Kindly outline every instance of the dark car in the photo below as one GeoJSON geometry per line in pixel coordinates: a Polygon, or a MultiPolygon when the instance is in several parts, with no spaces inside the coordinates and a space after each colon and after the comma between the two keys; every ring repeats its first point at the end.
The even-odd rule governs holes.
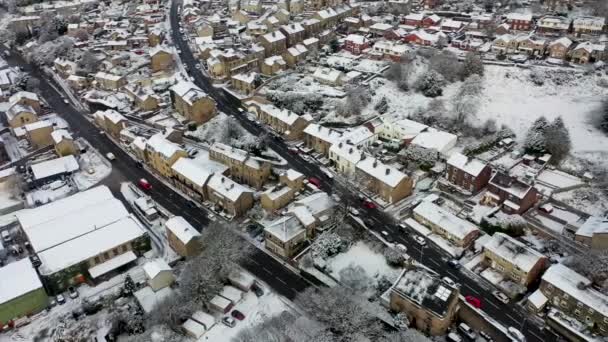
{"type": "Polygon", "coordinates": [[[257,297],[260,297],[264,295],[264,291],[263,290],[258,284],[254,283],[252,287],[252,291],[254,292],[257,297]]]}
{"type": "Polygon", "coordinates": [[[38,256],[36,255],[30,255],[30,257],[29,257],[31,261],[33,266],[36,268],[40,266],[41,264],[41,262],[38,256]]]}
{"type": "Polygon", "coordinates": [[[143,163],[140,161],[135,161],[135,163],[136,167],[141,168],[143,168],[143,163]]]}
{"type": "Polygon", "coordinates": [[[461,267],[461,264],[457,261],[459,260],[453,259],[449,259],[447,263],[450,267],[457,269],[461,267]]]}
{"type": "Polygon", "coordinates": [[[197,209],[197,206],[193,201],[189,200],[186,202],[188,207],[191,208],[195,209],[196,207],[197,209]]]}
{"type": "Polygon", "coordinates": [[[243,320],[245,319],[245,315],[241,312],[237,310],[233,310],[231,313],[232,317],[233,317],[239,320],[243,320]]]}

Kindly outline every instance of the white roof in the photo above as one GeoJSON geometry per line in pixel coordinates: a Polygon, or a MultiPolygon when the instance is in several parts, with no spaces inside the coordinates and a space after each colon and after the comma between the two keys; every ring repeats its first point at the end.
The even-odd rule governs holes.
{"type": "Polygon", "coordinates": [[[199,310],[192,314],[192,315],[191,319],[194,320],[199,323],[203,324],[208,331],[215,323],[215,318],[211,315],[205,312],[199,310]]]}
{"type": "Polygon", "coordinates": [[[19,91],[11,96],[9,99],[9,103],[14,103],[18,101],[23,98],[39,102],[39,98],[37,94],[31,92],[25,91],[19,91]]]}
{"type": "Polygon", "coordinates": [[[542,280],[550,284],[573,297],[578,301],[597,311],[603,316],[608,318],[608,297],[596,290],[590,287],[591,281],[573,270],[561,264],[554,264],[542,275],[542,280]],[[579,288],[580,284],[586,285],[584,289],[579,288]]]}
{"type": "Polygon", "coordinates": [[[245,151],[222,143],[216,142],[210,147],[210,151],[212,151],[223,155],[227,157],[235,160],[240,162],[244,162],[248,157],[248,153],[245,151]]]}
{"type": "Polygon", "coordinates": [[[376,23],[370,26],[370,29],[382,31],[385,31],[390,29],[394,27],[393,26],[389,24],[378,22],[380,23],[376,23]]]}
{"type": "Polygon", "coordinates": [[[331,144],[337,144],[342,137],[341,133],[333,129],[325,127],[315,123],[310,123],[304,130],[303,132],[309,135],[331,144]]]}
{"type": "Polygon", "coordinates": [[[473,224],[460,218],[431,202],[424,201],[414,208],[414,213],[419,215],[433,224],[443,229],[453,236],[459,239],[463,239],[471,233],[478,231],[478,228],[473,224]]]}
{"type": "Polygon", "coordinates": [[[320,67],[315,70],[313,77],[321,80],[329,82],[334,83],[338,82],[340,78],[343,74],[341,71],[335,69],[323,67],[320,67]]]}
{"type": "Polygon", "coordinates": [[[254,72],[250,72],[246,73],[241,73],[231,76],[233,79],[242,81],[243,82],[249,84],[253,84],[255,80],[255,79],[258,74],[254,72]]]}
{"type": "Polygon", "coordinates": [[[516,13],[509,13],[507,16],[507,20],[513,20],[528,21],[532,21],[532,14],[516,13]]]}
{"type": "Polygon", "coordinates": [[[199,99],[207,96],[207,94],[201,89],[192,82],[188,81],[184,81],[182,80],[176,84],[171,87],[170,90],[180,97],[185,101],[190,104],[199,99]]]}
{"type": "Polygon", "coordinates": [[[291,168],[284,172],[284,174],[288,180],[293,181],[303,176],[303,174],[291,168]]]}
{"type": "Polygon", "coordinates": [[[286,242],[290,241],[297,236],[303,233],[305,233],[305,229],[302,225],[296,216],[290,216],[292,215],[282,217],[274,221],[265,227],[264,230],[268,233],[272,234],[276,238],[282,242],[286,242]]]}
{"type": "Polygon", "coordinates": [[[256,102],[256,103],[264,113],[265,113],[289,126],[293,125],[300,116],[293,112],[287,109],[280,109],[275,106],[271,104],[261,104],[256,102]]]}
{"type": "Polygon", "coordinates": [[[166,271],[171,272],[172,270],[168,263],[162,258],[158,258],[148,262],[143,265],[143,269],[148,279],[152,279],[162,272],[166,271]]]}
{"type": "Polygon", "coordinates": [[[544,295],[540,289],[537,289],[536,291],[531,294],[528,298],[528,300],[535,308],[539,309],[543,307],[547,302],[548,300],[546,296],[544,295]]]}
{"type": "Polygon", "coordinates": [[[448,165],[455,167],[473,176],[478,176],[483,170],[486,166],[486,164],[476,159],[471,159],[466,156],[458,152],[453,154],[447,161],[448,165]]]}
{"type": "Polygon", "coordinates": [[[32,174],[36,180],[43,179],[55,175],[77,171],[79,169],[79,165],[77,161],[74,156],[70,155],[46,161],[31,165],[32,174]]]}
{"type": "Polygon", "coordinates": [[[50,121],[46,120],[41,120],[28,124],[24,125],[23,128],[24,130],[29,132],[33,131],[37,129],[48,127],[52,127],[52,123],[50,121]]]}
{"type": "Polygon", "coordinates": [[[229,300],[234,304],[238,303],[242,298],[244,293],[240,290],[232,286],[228,285],[227,285],[222,288],[222,289],[219,295],[229,300]]]}
{"type": "Polygon", "coordinates": [[[391,129],[398,130],[401,135],[403,139],[409,139],[413,138],[420,133],[428,129],[428,126],[424,124],[411,120],[407,119],[404,119],[393,122],[387,122],[382,126],[381,130],[384,131],[386,125],[386,129],[393,128],[391,129]]]}
{"type": "Polygon", "coordinates": [[[208,169],[204,167],[204,165],[193,160],[188,158],[180,158],[172,165],[172,170],[176,173],[182,176],[187,179],[194,184],[202,188],[207,181],[215,171],[212,169],[208,169]]]}
{"type": "Polygon", "coordinates": [[[164,137],[162,133],[157,133],[148,139],[147,143],[147,147],[152,149],[152,150],[157,152],[164,156],[165,158],[169,158],[179,151],[183,151],[183,149],[178,145],[168,140],[164,137]]]}
{"type": "Polygon", "coordinates": [[[457,136],[453,134],[441,131],[429,130],[429,131],[420,133],[413,139],[411,143],[415,145],[429,149],[434,149],[441,153],[445,153],[452,148],[453,148],[457,140],[457,136]]]}
{"type": "Polygon", "coordinates": [[[166,221],[165,224],[166,228],[170,230],[179,240],[185,244],[191,241],[191,240],[200,236],[200,232],[196,231],[194,227],[181,216],[174,216],[166,221]]]}
{"type": "Polygon", "coordinates": [[[126,121],[127,119],[123,115],[116,111],[111,109],[109,109],[105,111],[97,111],[94,115],[101,116],[102,116],[108,119],[113,123],[116,124],[122,121],[126,121]]]}
{"type": "Polygon", "coordinates": [[[574,18],[573,24],[575,27],[578,26],[594,26],[603,27],[606,21],[604,17],[580,17],[575,19],[574,18]]]}
{"type": "Polygon", "coordinates": [[[395,187],[400,184],[403,180],[409,177],[404,173],[391,166],[386,165],[374,158],[370,157],[366,157],[366,158],[357,163],[356,167],[372,177],[380,181],[390,187],[395,187]]]}
{"type": "Polygon", "coordinates": [[[286,38],[281,32],[277,30],[277,31],[270,32],[263,35],[263,37],[266,41],[271,42],[275,42],[277,41],[286,39],[286,38]]]}
{"type": "Polygon", "coordinates": [[[592,238],[594,234],[608,234],[608,218],[606,218],[595,216],[590,216],[585,222],[576,232],[576,235],[578,235],[592,238]]]}
{"type": "Polygon", "coordinates": [[[204,334],[205,334],[206,330],[205,326],[196,321],[192,319],[187,319],[182,325],[182,327],[188,334],[197,339],[201,338],[204,334]]]}
{"type": "Polygon", "coordinates": [[[424,18],[424,13],[411,13],[405,16],[406,21],[407,20],[411,20],[420,21],[424,18]]]}
{"type": "Polygon", "coordinates": [[[549,43],[549,47],[559,44],[560,44],[567,48],[571,46],[574,43],[567,37],[562,37],[549,43]]]}
{"type": "Polygon", "coordinates": [[[358,126],[357,128],[351,129],[344,134],[341,141],[352,144],[358,146],[374,138],[375,136],[373,132],[365,126],[358,126]]]}
{"type": "Polygon", "coordinates": [[[42,264],[39,270],[42,275],[49,275],[89,259],[103,252],[107,251],[147,234],[135,217],[129,216],[103,227],[98,228],[90,232],[78,237],[64,242],[54,247],[48,249],[38,254],[42,264]]]}
{"type": "Polygon", "coordinates": [[[54,131],[51,133],[51,136],[55,144],[59,143],[60,142],[65,139],[72,140],[73,140],[73,138],[69,132],[67,130],[63,129],[59,129],[54,131]]]}
{"type": "Polygon", "coordinates": [[[243,194],[252,192],[249,189],[243,186],[220,174],[214,174],[210,179],[207,186],[210,191],[213,191],[218,194],[222,197],[226,198],[234,202],[238,200],[243,194]]]}
{"type": "Polygon", "coordinates": [[[100,264],[98,264],[88,269],[88,271],[92,278],[96,278],[118,268],[131,262],[137,259],[137,257],[132,251],[128,251],[112,258],[100,264]]]}
{"type": "Polygon", "coordinates": [[[424,30],[417,30],[410,33],[411,35],[415,35],[421,39],[425,41],[428,41],[432,43],[436,43],[440,37],[445,37],[445,34],[441,32],[434,33],[429,33],[424,30]]]}
{"type": "Polygon", "coordinates": [[[232,303],[227,299],[218,295],[217,295],[210,300],[210,304],[211,304],[223,310],[224,310],[229,307],[232,303]]]}
{"type": "Polygon", "coordinates": [[[296,201],[292,205],[288,211],[292,211],[299,207],[306,207],[310,214],[316,217],[322,214],[326,211],[334,207],[335,203],[327,193],[323,192],[317,192],[296,201]]]}
{"type": "Polygon", "coordinates": [[[0,291],[0,304],[2,304],[26,294],[42,287],[39,277],[28,258],[23,259],[10,263],[0,269],[0,291]]]}
{"type": "MultiPolygon", "coordinates": [[[[122,76],[112,74],[100,71],[95,74],[95,78],[97,78],[109,80],[114,81],[118,81],[123,78],[122,77],[122,76]]],[[[126,45],[126,40],[125,43],[126,45]]]]}
{"type": "Polygon", "coordinates": [[[353,42],[355,44],[361,45],[366,43],[370,41],[362,35],[354,34],[350,34],[344,39],[347,41],[353,42]]]}
{"type": "Polygon", "coordinates": [[[490,250],[493,253],[515,265],[525,272],[529,272],[544,256],[508,235],[501,233],[494,233],[491,239],[484,245],[484,249],[490,250]]]}
{"type": "Polygon", "coordinates": [[[360,150],[356,146],[340,142],[340,143],[332,145],[329,150],[331,156],[332,153],[336,155],[340,160],[345,160],[353,164],[357,163],[361,160],[362,154],[360,150]]]}
{"type": "Polygon", "coordinates": [[[304,30],[303,26],[299,23],[293,23],[286,25],[282,25],[281,28],[284,31],[288,34],[295,34],[301,32],[305,31],[304,30]]]}

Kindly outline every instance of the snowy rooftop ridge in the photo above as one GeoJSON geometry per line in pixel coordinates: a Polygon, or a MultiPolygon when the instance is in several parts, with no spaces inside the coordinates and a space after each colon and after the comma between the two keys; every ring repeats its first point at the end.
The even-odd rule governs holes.
{"type": "Polygon", "coordinates": [[[266,232],[271,234],[275,237],[282,242],[287,242],[291,240],[295,237],[306,231],[296,216],[289,215],[280,218],[266,226],[264,229],[266,232]]]}
{"type": "Polygon", "coordinates": [[[501,258],[510,262],[518,267],[523,271],[527,273],[540,261],[545,258],[545,256],[528,247],[524,244],[505,234],[501,233],[494,233],[491,239],[484,245],[484,249],[488,250],[501,258]]]}
{"type": "Polygon", "coordinates": [[[486,166],[486,164],[476,159],[472,159],[458,152],[453,154],[447,161],[448,165],[455,167],[473,176],[478,176],[483,170],[486,166]]]}
{"type": "Polygon", "coordinates": [[[25,258],[18,261],[13,262],[1,268],[0,269],[0,291],[0,305],[42,287],[39,277],[28,258],[25,258]]]}
{"type": "Polygon", "coordinates": [[[182,243],[186,244],[192,240],[200,236],[200,232],[196,231],[194,227],[181,216],[174,216],[166,221],[165,224],[166,228],[172,232],[182,243]]]}
{"type": "Polygon", "coordinates": [[[588,237],[593,237],[594,234],[604,234],[608,233],[608,218],[601,217],[595,216],[590,216],[584,223],[576,232],[576,236],[577,235],[588,237]]]}
{"type": "Polygon", "coordinates": [[[478,228],[473,224],[467,221],[461,219],[444,209],[429,201],[424,201],[414,208],[414,213],[420,216],[424,219],[441,228],[448,232],[449,234],[458,238],[463,239],[471,233],[478,231],[478,228]]]}

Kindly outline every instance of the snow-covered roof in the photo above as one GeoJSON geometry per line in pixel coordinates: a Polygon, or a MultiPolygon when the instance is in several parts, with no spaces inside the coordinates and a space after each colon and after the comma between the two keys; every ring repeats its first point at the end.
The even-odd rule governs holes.
{"type": "Polygon", "coordinates": [[[562,37],[549,43],[548,46],[551,47],[558,44],[562,45],[566,48],[570,47],[573,43],[568,37],[562,37]]]}
{"type": "Polygon", "coordinates": [[[298,44],[294,46],[289,48],[288,49],[289,54],[293,56],[299,56],[308,52],[308,50],[305,45],[300,44],[298,44]]]}
{"type": "Polygon", "coordinates": [[[29,258],[25,258],[20,260],[10,263],[0,269],[0,291],[0,304],[5,303],[42,287],[40,279],[29,258]]]}
{"type": "Polygon", "coordinates": [[[216,142],[210,147],[210,151],[223,155],[231,159],[241,162],[245,162],[248,156],[247,152],[241,149],[236,148],[222,143],[216,142]]]}
{"type": "Polygon", "coordinates": [[[494,233],[491,239],[484,245],[484,249],[491,251],[494,254],[518,267],[518,268],[527,273],[540,261],[545,257],[541,254],[530,248],[521,242],[503,233],[494,233]]]}
{"type": "Polygon", "coordinates": [[[161,45],[157,45],[151,48],[150,47],[149,55],[152,56],[157,55],[155,54],[161,53],[172,54],[172,50],[169,48],[165,46],[161,45]]]}
{"type": "Polygon", "coordinates": [[[342,137],[342,133],[339,132],[333,129],[322,126],[316,123],[311,123],[304,129],[304,133],[329,143],[333,145],[338,143],[342,137]]]}
{"type": "Polygon", "coordinates": [[[335,83],[339,82],[340,78],[343,74],[341,71],[335,69],[324,67],[318,67],[313,74],[313,77],[322,81],[333,83],[335,83]]]}
{"type": "Polygon", "coordinates": [[[588,42],[583,42],[577,45],[574,49],[575,50],[583,49],[589,53],[593,53],[595,51],[604,51],[606,48],[606,46],[601,44],[597,44],[590,42],[586,41],[588,42]]]}
{"type": "Polygon", "coordinates": [[[287,109],[280,109],[275,106],[271,104],[266,104],[256,103],[263,112],[279,121],[284,123],[289,126],[293,125],[300,116],[293,112],[287,109]]]}
{"type": "Polygon", "coordinates": [[[209,169],[204,167],[204,165],[193,160],[188,158],[180,158],[172,165],[172,170],[194,184],[199,187],[203,187],[204,185],[214,172],[216,172],[215,167],[209,169]]]}
{"type": "Polygon", "coordinates": [[[184,329],[188,334],[196,339],[200,338],[205,334],[206,330],[205,326],[194,320],[189,318],[182,325],[182,329],[184,329]]]}
{"type": "Polygon", "coordinates": [[[127,264],[137,259],[137,257],[133,251],[127,251],[108,260],[94,266],[88,269],[89,273],[92,278],[97,278],[109,272],[127,264]]]}
{"type": "Polygon", "coordinates": [[[459,218],[453,214],[431,202],[427,201],[424,201],[414,208],[414,213],[420,216],[432,224],[441,228],[446,231],[451,235],[459,239],[463,239],[472,233],[478,231],[478,229],[474,224],[459,218]]]}
{"type": "Polygon", "coordinates": [[[167,158],[171,158],[174,154],[180,151],[184,151],[180,146],[168,140],[164,137],[162,133],[156,133],[151,137],[147,140],[146,147],[151,150],[160,153],[163,157],[167,158]]]}
{"type": "Polygon", "coordinates": [[[38,180],[47,178],[48,177],[61,174],[73,172],[79,170],[80,166],[73,155],[66,156],[50,160],[31,165],[31,169],[34,179],[38,180]]]}
{"type": "Polygon", "coordinates": [[[41,120],[23,126],[23,129],[28,132],[31,132],[38,129],[51,127],[53,126],[52,122],[51,122],[47,120],[41,120]]]}
{"type": "Polygon", "coordinates": [[[136,218],[129,216],[102,227],[99,227],[85,234],[64,242],[51,248],[45,250],[38,254],[42,264],[39,270],[43,275],[49,275],[89,259],[103,252],[105,252],[145,235],[146,232],[136,218]]]}
{"type": "Polygon", "coordinates": [[[361,35],[355,34],[349,34],[345,39],[345,41],[348,41],[358,45],[361,45],[369,42],[369,39],[361,35]]]}
{"type": "Polygon", "coordinates": [[[408,298],[414,302],[442,316],[446,313],[451,298],[455,291],[453,288],[444,283],[434,274],[423,267],[405,270],[394,285],[393,290],[399,294],[408,298]]]}
{"type": "Polygon", "coordinates": [[[362,153],[357,146],[341,142],[333,145],[329,148],[330,156],[335,155],[336,159],[345,160],[351,164],[355,164],[360,161],[362,157],[362,153]]]}
{"type": "Polygon", "coordinates": [[[283,31],[289,35],[294,34],[301,32],[305,31],[304,30],[303,26],[299,23],[295,22],[297,23],[291,23],[287,25],[282,25],[281,28],[283,31]]]}
{"type": "Polygon", "coordinates": [[[601,217],[597,216],[590,216],[584,223],[576,232],[576,235],[592,238],[595,234],[608,234],[608,218],[601,217]]]}
{"type": "Polygon", "coordinates": [[[211,315],[205,312],[199,310],[199,311],[194,312],[191,317],[191,319],[201,324],[208,330],[215,324],[215,318],[211,315]]]}
{"type": "Polygon", "coordinates": [[[375,137],[374,133],[366,126],[358,126],[357,128],[351,129],[343,134],[341,141],[357,146],[364,144],[369,141],[375,137]]]}
{"type": "Polygon", "coordinates": [[[276,65],[274,64],[282,65],[286,65],[286,63],[282,56],[278,55],[274,56],[271,56],[264,59],[264,64],[271,66],[276,65]]]}
{"type": "Polygon", "coordinates": [[[295,170],[290,168],[281,175],[285,175],[288,180],[290,181],[294,181],[300,178],[301,177],[303,177],[303,174],[295,170]]]}
{"type": "Polygon", "coordinates": [[[507,20],[512,21],[512,20],[523,21],[532,21],[532,14],[528,13],[509,13],[507,16],[507,20]]]}
{"type": "MultiPolygon", "coordinates": [[[[114,81],[118,81],[123,78],[122,77],[122,76],[104,72],[100,71],[95,74],[95,78],[97,78],[114,81]]],[[[125,43],[126,45],[126,40],[125,43]]]]}
{"type": "Polygon", "coordinates": [[[235,202],[243,195],[247,193],[251,193],[251,190],[244,186],[235,182],[228,178],[220,174],[214,174],[210,179],[207,186],[209,190],[214,192],[221,197],[226,198],[233,202],[235,202]]]}
{"type": "Polygon", "coordinates": [[[323,192],[318,192],[312,194],[308,196],[293,202],[288,211],[292,211],[298,207],[305,207],[309,210],[310,214],[316,217],[321,215],[328,210],[332,209],[335,205],[335,203],[327,193],[323,192]]]}
{"type": "Polygon", "coordinates": [[[390,29],[394,27],[393,26],[389,24],[383,23],[375,23],[369,27],[370,29],[380,31],[385,31],[390,29]]]}
{"type": "Polygon", "coordinates": [[[6,115],[8,120],[12,120],[15,116],[22,112],[35,113],[35,112],[31,106],[18,103],[15,103],[6,111],[6,115]]]}
{"type": "Polygon", "coordinates": [[[272,235],[280,241],[284,243],[288,242],[299,235],[304,234],[306,230],[296,216],[284,216],[272,222],[263,229],[267,232],[272,235]]]}
{"type": "Polygon", "coordinates": [[[181,80],[181,81],[171,87],[170,90],[172,91],[183,100],[191,105],[200,98],[207,97],[206,93],[192,82],[188,81],[181,80]]]}
{"type": "Polygon", "coordinates": [[[143,270],[145,274],[148,279],[152,279],[162,272],[166,271],[171,272],[172,270],[168,263],[162,258],[158,258],[147,262],[143,265],[143,270]]]}
{"type": "Polygon", "coordinates": [[[411,13],[405,16],[405,20],[421,21],[424,17],[424,13],[411,13]]]}
{"type": "Polygon", "coordinates": [[[98,116],[102,116],[106,118],[112,122],[113,124],[117,124],[122,121],[126,121],[127,119],[123,115],[116,111],[112,109],[107,109],[109,110],[101,111],[97,111],[94,115],[98,116]]]}
{"type": "Polygon", "coordinates": [[[51,133],[51,136],[55,144],[59,143],[60,142],[65,139],[72,140],[73,140],[73,138],[69,132],[67,130],[63,129],[59,129],[54,131],[51,133]]]}
{"type": "Polygon", "coordinates": [[[281,40],[285,40],[287,38],[279,31],[275,31],[264,34],[262,37],[267,41],[273,43],[271,42],[276,42],[281,40]]]}
{"type": "Polygon", "coordinates": [[[429,149],[433,149],[441,153],[445,153],[455,146],[457,140],[457,136],[453,134],[441,131],[435,130],[428,130],[430,131],[422,132],[419,134],[412,140],[411,144],[419,146],[425,148],[429,149]]]}
{"type": "Polygon", "coordinates": [[[408,176],[404,173],[391,166],[384,164],[376,159],[371,157],[367,157],[357,163],[356,167],[360,170],[390,187],[395,187],[408,178],[408,176]]]}
{"type": "Polygon", "coordinates": [[[318,16],[323,19],[326,19],[331,18],[337,15],[337,13],[334,9],[330,8],[328,8],[317,12],[318,16]]]}
{"type": "Polygon", "coordinates": [[[188,222],[181,216],[174,216],[166,221],[165,224],[166,228],[174,234],[182,243],[186,244],[192,240],[199,237],[200,233],[188,222]]]}
{"type": "Polygon", "coordinates": [[[501,171],[498,171],[490,180],[490,184],[497,188],[502,190],[516,197],[522,200],[533,187],[516,179],[501,171]]]}
{"type": "Polygon", "coordinates": [[[292,190],[287,186],[274,186],[263,192],[263,194],[269,198],[270,200],[274,200],[283,196],[289,193],[292,190]]]}
{"type": "Polygon", "coordinates": [[[606,19],[603,17],[596,17],[586,16],[584,17],[579,17],[573,20],[573,25],[574,27],[585,26],[594,26],[600,28],[601,28],[605,25],[606,19]]]}
{"type": "Polygon", "coordinates": [[[397,121],[391,122],[390,121],[386,122],[381,126],[380,131],[383,131],[392,129],[398,131],[402,135],[401,139],[412,139],[420,133],[424,131],[429,128],[427,125],[411,120],[407,119],[402,119],[397,121]]]}
{"type": "Polygon", "coordinates": [[[599,312],[603,317],[608,317],[608,297],[591,287],[591,280],[590,280],[562,264],[554,264],[542,275],[542,280],[550,284],[556,288],[567,294],[576,300],[599,312]]]}
{"type": "Polygon", "coordinates": [[[463,24],[463,22],[450,19],[445,19],[441,24],[442,27],[446,27],[450,28],[459,29],[463,24]]]}
{"type": "Polygon", "coordinates": [[[26,99],[39,102],[40,101],[38,95],[34,93],[26,91],[19,91],[11,96],[9,99],[9,103],[14,103],[22,99],[26,99]]]}
{"type": "Polygon", "coordinates": [[[546,304],[548,300],[546,296],[544,295],[540,289],[537,289],[536,291],[531,294],[528,298],[528,302],[532,304],[536,309],[541,309],[546,304]]]}
{"type": "Polygon", "coordinates": [[[447,161],[448,164],[465,172],[468,174],[476,177],[481,173],[486,166],[486,164],[476,159],[470,158],[458,152],[453,154],[447,161]]]}
{"type": "Polygon", "coordinates": [[[232,303],[227,299],[219,295],[217,295],[210,300],[210,304],[214,306],[223,310],[227,309],[232,303]]]}
{"type": "Polygon", "coordinates": [[[253,84],[258,74],[254,72],[250,72],[246,73],[241,73],[231,76],[233,79],[242,81],[243,82],[247,84],[253,84]]]}

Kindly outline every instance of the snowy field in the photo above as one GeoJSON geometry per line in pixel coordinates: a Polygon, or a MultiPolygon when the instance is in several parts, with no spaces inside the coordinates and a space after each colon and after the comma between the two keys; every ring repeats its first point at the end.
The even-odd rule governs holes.
{"type": "Polygon", "coordinates": [[[74,174],[73,179],[74,182],[80,191],[88,189],[92,187],[108,176],[109,176],[112,170],[111,163],[97,151],[91,147],[89,147],[88,152],[82,155],[79,159],[80,171],[74,174]]]}

